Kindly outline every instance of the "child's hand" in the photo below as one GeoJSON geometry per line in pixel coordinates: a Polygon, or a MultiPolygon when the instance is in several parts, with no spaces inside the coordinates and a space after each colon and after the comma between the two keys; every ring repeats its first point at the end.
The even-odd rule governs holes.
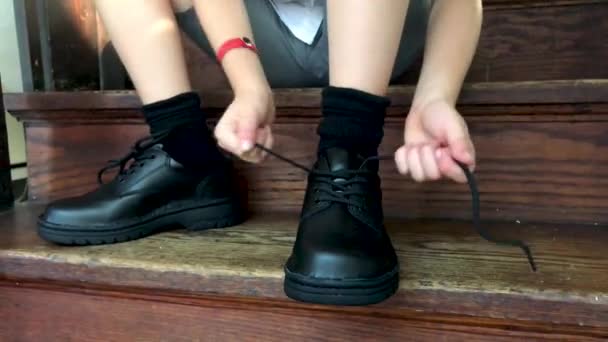
{"type": "Polygon", "coordinates": [[[395,152],[395,161],[400,173],[405,175],[409,174],[416,181],[420,182],[439,179],[445,177],[462,183],[466,182],[466,177],[454,159],[466,164],[472,169],[475,164],[475,151],[465,121],[452,105],[444,101],[434,101],[420,108],[412,108],[406,120],[404,135],[404,145],[395,152]]]}
{"type": "Polygon", "coordinates": [[[273,140],[270,124],[271,125],[275,116],[275,107],[272,93],[269,89],[259,92],[253,91],[236,94],[233,101],[227,109],[215,128],[215,135],[218,141],[219,146],[225,150],[234,154],[244,160],[256,163],[261,161],[265,157],[265,153],[254,146],[258,143],[268,148],[272,148],[273,140]]]}

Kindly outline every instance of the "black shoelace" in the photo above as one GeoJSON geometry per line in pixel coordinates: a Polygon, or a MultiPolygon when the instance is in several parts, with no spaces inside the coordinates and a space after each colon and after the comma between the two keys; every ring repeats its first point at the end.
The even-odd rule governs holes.
{"type": "Polygon", "coordinates": [[[314,170],[309,172],[316,177],[316,181],[328,187],[320,187],[316,189],[320,194],[316,200],[317,202],[328,201],[361,207],[361,203],[354,200],[360,196],[364,196],[368,193],[362,188],[351,187],[355,184],[368,184],[370,175],[374,174],[370,171],[361,169],[357,170],[346,170],[334,172],[325,172],[314,170]]]}
{"type": "MultiPolygon", "coordinates": [[[[325,178],[322,182],[330,184],[336,190],[324,189],[324,195],[321,199],[336,202],[351,204],[347,196],[352,195],[364,194],[354,190],[348,190],[349,185],[360,182],[368,182],[362,176],[370,172],[362,170],[364,165],[370,161],[379,160],[393,160],[392,156],[374,156],[366,158],[358,170],[352,170],[341,172],[323,172],[314,170],[291,159],[283,156],[257,143],[256,147],[272,156],[308,173],[325,178]],[[332,182],[331,178],[343,178],[348,180],[341,183],[332,182]]],[[[480,197],[475,177],[465,164],[455,161],[463,171],[467,179],[472,198],[472,224],[479,235],[487,241],[500,245],[516,247],[520,248],[524,253],[533,272],[536,272],[537,268],[529,246],[520,240],[503,239],[495,237],[482,227],[480,216],[480,197]]]]}
{"type": "Polygon", "coordinates": [[[119,181],[123,181],[124,177],[135,172],[137,168],[142,167],[147,159],[151,159],[156,158],[152,155],[148,156],[143,155],[145,151],[157,144],[169,134],[168,132],[155,136],[149,136],[138,140],[127,154],[118,159],[108,161],[106,166],[99,170],[97,177],[99,185],[104,184],[103,177],[104,174],[112,169],[119,168],[118,175],[119,181]],[[132,160],[134,161],[127,168],[128,163],[132,160]]]}

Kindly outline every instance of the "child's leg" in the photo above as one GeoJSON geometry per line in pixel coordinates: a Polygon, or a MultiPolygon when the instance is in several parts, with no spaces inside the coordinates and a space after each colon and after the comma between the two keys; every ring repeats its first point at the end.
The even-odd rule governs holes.
{"type": "Polygon", "coordinates": [[[112,182],[102,185],[92,193],[51,203],[40,220],[39,230],[44,239],[63,244],[101,244],[132,240],[176,226],[197,229],[228,226],[239,222],[243,219],[237,199],[232,190],[229,168],[207,129],[198,94],[191,91],[178,29],[171,4],[168,0],[97,0],[97,7],[112,40],[135,85],[144,105],[142,109],[154,140],[140,141],[130,153],[108,167],[119,167],[120,171],[112,182]]]}
{"type": "Polygon", "coordinates": [[[382,203],[377,161],[366,159],[375,155],[383,135],[384,116],[390,101],[385,97],[400,43],[409,2],[405,0],[328,0],[328,11],[330,86],[323,91],[322,102],[323,117],[318,129],[320,141],[315,173],[310,176],[298,232],[293,252],[286,264],[285,289],[287,295],[298,300],[326,304],[362,305],[379,302],[390,296],[398,287],[398,265],[396,253],[383,226],[382,203]]]}
{"type": "Polygon", "coordinates": [[[356,89],[379,96],[385,96],[401,39],[409,2],[408,0],[379,0],[375,1],[357,0],[329,0],[327,4],[328,17],[330,82],[331,86],[356,89]]]}
{"type": "MultiPolygon", "coordinates": [[[[135,0],[129,1],[97,0],[96,5],[114,45],[134,84],[144,106],[143,111],[153,136],[163,137],[161,142],[171,157],[188,167],[204,169],[214,161],[220,160],[221,156],[205,124],[205,117],[200,108],[200,101],[198,95],[192,91],[187,71],[179,28],[176,21],[172,2],[168,0],[135,0]]],[[[187,5],[180,4],[176,10],[187,5]]]]}
{"type": "Polygon", "coordinates": [[[366,155],[375,155],[383,135],[384,116],[390,101],[385,97],[402,37],[409,1],[401,0],[380,0],[376,1],[354,0],[331,0],[327,2],[328,22],[329,66],[329,87],[323,91],[323,118],[318,130],[320,137],[319,152],[331,147],[340,147],[366,155]]]}
{"type": "Polygon", "coordinates": [[[168,0],[134,0],[128,1],[96,0],[97,9],[116,49],[132,80],[144,105],[169,98],[192,90],[188,79],[183,49],[181,44],[180,33],[171,4],[168,0]]]}

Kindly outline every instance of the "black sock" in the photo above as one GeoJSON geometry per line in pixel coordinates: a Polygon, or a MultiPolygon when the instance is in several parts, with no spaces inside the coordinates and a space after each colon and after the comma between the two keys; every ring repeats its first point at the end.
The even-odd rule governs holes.
{"type": "Polygon", "coordinates": [[[168,99],[143,106],[143,112],[153,137],[159,138],[164,150],[174,159],[186,167],[200,169],[204,169],[213,163],[223,158],[206,124],[206,117],[200,107],[200,99],[197,93],[187,92],[168,99]]]}
{"type": "Polygon", "coordinates": [[[386,111],[391,102],[388,98],[378,96],[354,89],[333,87],[329,86],[322,91],[322,110],[323,116],[317,130],[320,137],[318,153],[330,147],[339,147],[356,151],[365,156],[376,155],[378,147],[383,137],[383,128],[386,111]]]}

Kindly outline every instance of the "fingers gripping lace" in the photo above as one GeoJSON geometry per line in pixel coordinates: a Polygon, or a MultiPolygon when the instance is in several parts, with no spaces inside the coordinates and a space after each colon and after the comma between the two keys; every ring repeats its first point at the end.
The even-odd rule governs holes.
{"type": "MultiPolygon", "coordinates": [[[[352,195],[366,194],[357,190],[350,190],[348,186],[358,182],[367,183],[366,177],[359,177],[371,172],[363,170],[365,165],[369,162],[375,160],[391,160],[393,156],[373,156],[365,159],[359,169],[355,171],[344,171],[344,174],[324,172],[319,172],[281,155],[259,144],[255,144],[257,148],[289,164],[306,172],[321,177],[320,182],[330,185],[330,187],[319,189],[326,194],[320,199],[349,204],[353,204],[353,200],[348,197],[352,195]],[[332,180],[332,178],[342,178],[346,180],[340,183],[332,180]]],[[[480,212],[480,197],[475,178],[473,174],[465,164],[455,161],[463,171],[467,179],[472,198],[472,222],[475,229],[480,236],[486,240],[500,245],[511,246],[520,248],[524,253],[533,272],[537,272],[537,267],[529,246],[520,240],[511,240],[498,238],[492,235],[481,225],[480,212]]]]}

